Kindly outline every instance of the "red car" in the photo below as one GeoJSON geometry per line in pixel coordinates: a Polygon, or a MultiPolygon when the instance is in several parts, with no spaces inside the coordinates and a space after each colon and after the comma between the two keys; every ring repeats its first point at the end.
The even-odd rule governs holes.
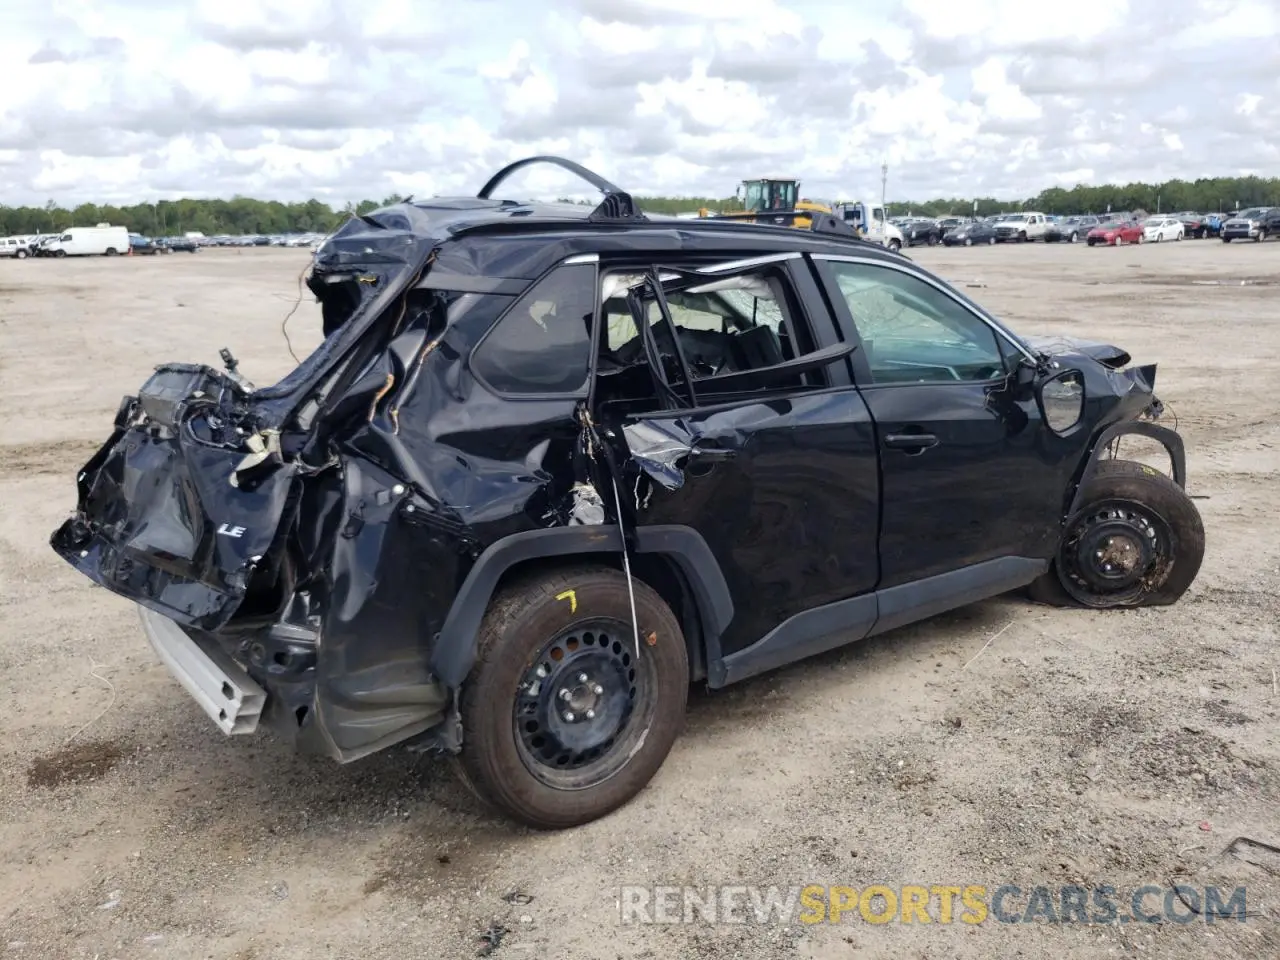
{"type": "Polygon", "coordinates": [[[1144,243],[1144,230],[1142,224],[1135,220],[1105,222],[1090,230],[1087,236],[1087,242],[1090,247],[1096,244],[1118,246],[1127,243],[1144,243]]]}

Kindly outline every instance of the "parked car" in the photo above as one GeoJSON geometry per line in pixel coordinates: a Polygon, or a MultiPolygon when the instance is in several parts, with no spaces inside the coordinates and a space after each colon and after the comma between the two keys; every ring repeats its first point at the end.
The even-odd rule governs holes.
{"type": "Polygon", "coordinates": [[[1083,215],[1067,217],[1048,225],[1045,230],[1043,238],[1045,242],[1066,242],[1075,243],[1087,237],[1089,231],[1101,221],[1095,216],[1087,216],[1083,215]]]}
{"type": "Polygon", "coordinates": [[[900,227],[905,245],[909,247],[923,244],[930,246],[936,245],[942,239],[942,231],[937,221],[926,218],[913,218],[908,220],[900,227]]]}
{"type": "Polygon", "coordinates": [[[1025,242],[1044,239],[1047,223],[1045,215],[1036,211],[1004,215],[996,222],[997,238],[1001,241],[1025,242]]]}
{"type": "Polygon", "coordinates": [[[505,167],[474,197],[403,202],[350,220],[323,243],[306,282],[322,303],[327,339],[275,386],[255,390],[226,350],[225,368],[165,363],[118,409],[111,436],[76,475],[77,509],[51,536],[58,555],[94,582],[137,603],[152,647],[222,731],[242,735],[269,723],[296,745],[347,763],[398,743],[456,754],[466,784],[507,815],[542,829],[582,824],[626,804],[660,768],[682,726],[690,681],[720,688],[804,657],[1025,585],[1044,602],[1119,609],[1174,603],[1197,577],[1205,545],[1201,519],[1185,488],[1185,456],[1179,435],[1160,424],[1154,365],[1133,366],[1122,348],[1079,340],[1021,336],[937,275],[855,234],[838,216],[814,217],[812,229],[643,215],[629,194],[573,162],[552,158],[605,192],[600,206],[500,200],[497,188],[538,157],[505,167]],[[1116,457],[1118,438],[1138,432],[1167,448],[1170,474],[1116,457]]]}
{"type": "Polygon", "coordinates": [[[997,234],[994,223],[979,221],[959,225],[945,234],[942,239],[943,244],[949,246],[959,245],[970,246],[977,244],[991,245],[997,243],[997,234]]]}
{"type": "Polygon", "coordinates": [[[170,236],[162,238],[155,242],[170,252],[185,252],[194,253],[199,250],[200,245],[195,238],[170,236]]]}
{"type": "Polygon", "coordinates": [[[1206,216],[1192,212],[1183,212],[1172,215],[1183,224],[1185,237],[1191,239],[1201,239],[1209,235],[1209,227],[1206,216]]]}
{"type": "Polygon", "coordinates": [[[1239,239],[1249,239],[1259,242],[1267,239],[1268,235],[1274,235],[1280,232],[1280,208],[1258,207],[1242,211],[1224,222],[1220,231],[1220,236],[1224,243],[1239,239]]]}
{"type": "Polygon", "coordinates": [[[1089,246],[1100,245],[1108,245],[1119,246],[1129,243],[1143,243],[1145,239],[1143,224],[1137,220],[1125,219],[1105,222],[1090,230],[1087,236],[1087,242],[1089,246]]]}
{"type": "Polygon", "coordinates": [[[1166,240],[1181,241],[1185,234],[1185,227],[1182,221],[1176,217],[1156,216],[1146,219],[1143,223],[1143,240],[1150,242],[1161,242],[1166,240]]]}
{"type": "Polygon", "coordinates": [[[1204,233],[1204,237],[1215,237],[1219,235],[1222,223],[1229,217],[1225,214],[1220,212],[1211,212],[1203,215],[1204,233]]]}
{"type": "Polygon", "coordinates": [[[134,255],[156,255],[162,253],[168,253],[168,250],[157,244],[151,239],[139,234],[129,233],[129,254],[134,255]]]}

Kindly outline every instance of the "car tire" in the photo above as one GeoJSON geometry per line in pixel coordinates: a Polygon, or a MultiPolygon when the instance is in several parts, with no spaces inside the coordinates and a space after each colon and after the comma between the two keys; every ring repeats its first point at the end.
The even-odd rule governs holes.
{"type": "Polygon", "coordinates": [[[888,249],[891,251],[896,253],[901,251],[902,243],[896,239],[891,239],[888,244],[888,249]]]}
{"type": "Polygon", "coordinates": [[[987,241],[988,245],[993,245],[997,242],[997,238],[994,236],[990,236],[987,241]]]}
{"type": "Polygon", "coordinates": [[[1023,243],[1027,242],[1027,234],[1024,232],[1020,232],[1017,237],[1017,243],[1023,243]]]}
{"type": "Polygon", "coordinates": [[[964,246],[972,246],[973,242],[972,238],[966,237],[964,241],[964,246]]]}
{"type": "Polygon", "coordinates": [[[1267,235],[1267,231],[1264,229],[1260,229],[1256,238],[1255,237],[1255,242],[1262,242],[1266,240],[1267,235]]]}
{"type": "Polygon", "coordinates": [[[15,259],[24,259],[28,257],[28,252],[24,249],[19,248],[15,253],[15,259]]]}
{"type": "Polygon", "coordinates": [[[1069,242],[1075,244],[1078,240],[1078,233],[1073,231],[1069,236],[1069,242]]]}
{"type": "Polygon", "coordinates": [[[1203,521],[1192,499],[1170,477],[1144,464],[1123,460],[1103,460],[1086,483],[1080,509],[1065,523],[1063,540],[1049,570],[1030,585],[1028,591],[1032,600],[1056,606],[1079,606],[1093,608],[1126,608],[1167,605],[1176,602],[1194,582],[1203,562],[1205,543],[1203,521]],[[1139,556],[1130,570],[1124,570],[1124,557],[1138,549],[1139,556]],[[1142,541],[1155,540],[1154,550],[1142,541]]]}
{"type": "Polygon", "coordinates": [[[1231,242],[1231,238],[1222,235],[1221,240],[1223,243],[1227,243],[1231,242]]]}
{"type": "Polygon", "coordinates": [[[460,709],[464,737],[457,763],[461,777],[477,796],[514,820],[539,829],[561,829],[588,823],[624,805],[645,787],[663,763],[683,725],[689,685],[688,657],[680,625],[663,599],[645,583],[633,579],[636,617],[644,641],[637,660],[627,581],[623,572],[603,566],[580,566],[521,578],[496,592],[479,631],[477,660],[461,692],[460,709]]]}
{"type": "Polygon", "coordinates": [[[1115,246],[1123,246],[1125,243],[1123,237],[1117,235],[1115,238],[1114,243],[1115,246]]]}
{"type": "Polygon", "coordinates": [[[56,251],[55,256],[59,258],[63,258],[67,256],[66,250],[59,249],[61,250],[56,251]]]}

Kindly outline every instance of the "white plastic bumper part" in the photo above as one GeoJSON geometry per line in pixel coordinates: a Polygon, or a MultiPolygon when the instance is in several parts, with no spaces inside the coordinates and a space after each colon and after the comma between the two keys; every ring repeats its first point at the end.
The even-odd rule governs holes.
{"type": "Polygon", "coordinates": [[[146,636],[160,658],[176,678],[225,734],[249,734],[256,731],[266,698],[266,693],[240,666],[219,651],[207,652],[199,646],[172,620],[146,608],[139,607],[146,636]]]}

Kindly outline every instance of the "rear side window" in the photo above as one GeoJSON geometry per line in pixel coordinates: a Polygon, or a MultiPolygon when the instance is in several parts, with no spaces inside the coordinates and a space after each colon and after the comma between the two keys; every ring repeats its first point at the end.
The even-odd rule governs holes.
{"type": "Polygon", "coordinates": [[[495,391],[508,394],[561,395],[585,391],[590,364],[592,319],[595,306],[596,267],[592,264],[573,264],[558,267],[524,294],[488,333],[474,351],[470,362],[473,373],[495,391]]]}

